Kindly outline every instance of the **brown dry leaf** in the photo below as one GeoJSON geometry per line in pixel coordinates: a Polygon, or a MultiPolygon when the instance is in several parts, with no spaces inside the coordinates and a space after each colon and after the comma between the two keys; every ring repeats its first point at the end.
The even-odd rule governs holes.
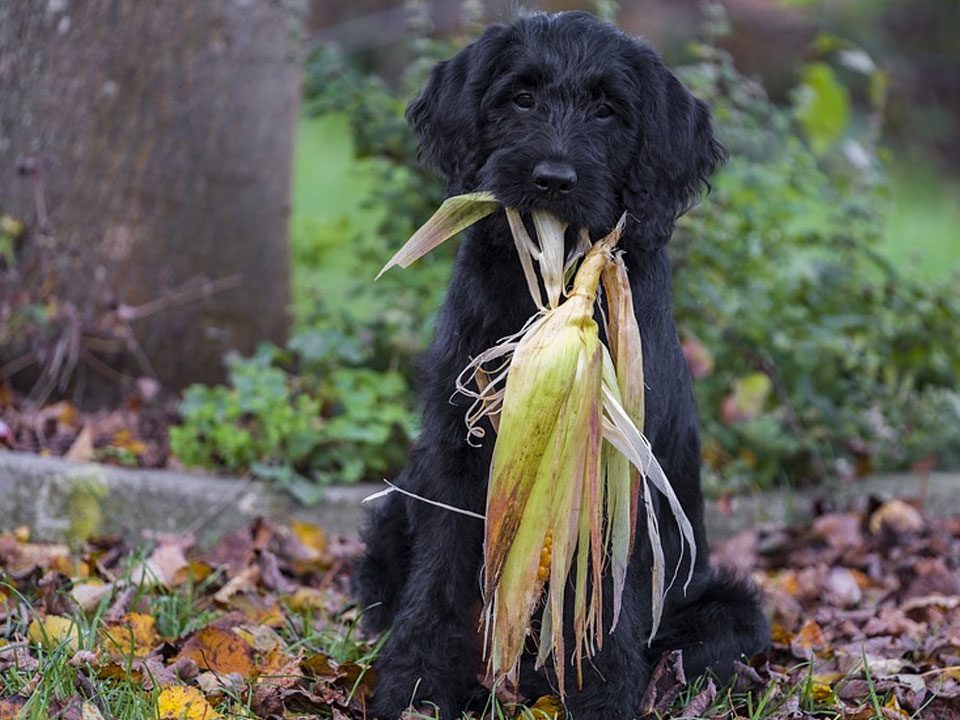
{"type": "Polygon", "coordinates": [[[268,652],[261,658],[257,668],[258,677],[262,679],[269,679],[270,684],[280,687],[290,687],[303,677],[299,656],[295,657],[290,655],[278,648],[268,652]]]}
{"type": "Polygon", "coordinates": [[[858,605],[862,598],[862,591],[855,577],[851,571],[843,567],[834,567],[829,572],[824,582],[825,602],[843,608],[848,608],[858,605]]]}
{"type": "Polygon", "coordinates": [[[647,714],[656,712],[663,713],[672,703],[686,684],[686,679],[683,667],[681,650],[675,650],[662,656],[653,672],[641,704],[641,711],[647,714]]]}
{"type": "Polygon", "coordinates": [[[794,653],[798,658],[807,659],[812,655],[827,649],[827,642],[822,629],[819,624],[811,620],[807,620],[791,642],[791,647],[794,653]]]}
{"type": "Polygon", "coordinates": [[[99,657],[97,651],[78,650],[68,662],[68,665],[74,667],[81,667],[85,665],[96,665],[99,661],[99,657]]]}
{"type": "Polygon", "coordinates": [[[251,624],[248,624],[233,628],[233,632],[243,639],[255,650],[259,653],[267,653],[273,650],[280,648],[284,645],[282,638],[272,629],[263,625],[251,624]]]}
{"type": "Polygon", "coordinates": [[[924,528],[924,520],[919,511],[912,505],[903,500],[895,498],[886,502],[874,511],[869,520],[870,533],[877,534],[884,530],[888,530],[896,534],[904,534],[910,532],[918,532],[924,528]]]}
{"type": "Polygon", "coordinates": [[[110,440],[109,447],[125,451],[137,457],[143,454],[147,449],[147,445],[139,439],[126,427],[117,431],[110,440]]]}
{"type": "Polygon", "coordinates": [[[100,711],[95,704],[89,701],[83,701],[80,706],[81,716],[81,720],[104,720],[102,713],[100,711]]]}
{"type": "Polygon", "coordinates": [[[368,665],[352,662],[345,662],[339,666],[339,672],[336,684],[348,690],[354,690],[356,687],[356,692],[369,694],[372,693],[376,683],[376,671],[368,665]]]}
{"type": "Polygon", "coordinates": [[[219,590],[213,596],[215,601],[222,604],[228,604],[234,595],[241,592],[250,592],[255,590],[260,578],[260,571],[258,565],[250,565],[242,570],[232,578],[219,590]]]}
{"type": "Polygon", "coordinates": [[[82,610],[87,613],[91,612],[99,605],[102,600],[110,594],[113,590],[114,585],[111,583],[105,583],[101,580],[97,578],[92,578],[84,582],[75,584],[71,589],[70,594],[73,599],[82,610]]]}
{"type": "Polygon", "coordinates": [[[166,542],[157,546],[146,561],[132,572],[131,576],[135,584],[159,584],[166,587],[172,587],[178,577],[184,577],[183,572],[190,566],[185,556],[183,546],[176,542],[166,542]]]}
{"type": "Polygon", "coordinates": [[[158,720],[214,720],[220,717],[198,688],[188,686],[178,685],[164,688],[160,693],[157,702],[158,720]]]}
{"type": "Polygon", "coordinates": [[[325,654],[321,653],[316,653],[308,656],[300,662],[300,667],[304,672],[317,677],[332,677],[337,675],[339,671],[338,664],[325,654]]]}
{"type": "Polygon", "coordinates": [[[159,639],[156,627],[156,621],[154,617],[146,614],[131,612],[126,615],[117,623],[109,625],[103,628],[101,636],[106,650],[114,657],[146,657],[157,646],[159,639]]]}
{"type": "Polygon", "coordinates": [[[197,632],[187,640],[177,657],[178,659],[189,658],[195,661],[200,668],[223,674],[235,672],[245,679],[251,677],[255,670],[253,655],[253,648],[232,630],[215,626],[210,626],[197,632]]]}
{"type": "Polygon", "coordinates": [[[232,673],[223,675],[209,671],[198,674],[196,680],[197,684],[207,697],[220,696],[227,692],[238,694],[243,690],[245,684],[243,678],[237,673],[232,673]]]}
{"type": "Polygon", "coordinates": [[[843,714],[843,720],[874,720],[876,716],[874,707],[868,703],[859,706],[854,710],[845,710],[843,714]]]}
{"type": "Polygon", "coordinates": [[[8,697],[0,699],[0,720],[20,720],[20,713],[27,701],[27,698],[17,694],[8,697]]]}
{"type": "Polygon", "coordinates": [[[46,543],[22,543],[18,541],[11,535],[0,535],[0,556],[3,560],[3,568],[7,573],[18,576],[26,573],[33,568],[50,569],[63,572],[68,575],[72,575],[73,565],[70,548],[66,544],[46,543]]]}
{"type": "Polygon", "coordinates": [[[242,592],[233,596],[229,602],[229,606],[240,612],[250,622],[273,628],[281,627],[285,621],[285,617],[277,600],[271,595],[262,596],[254,592],[242,592]]]}
{"type": "Polygon", "coordinates": [[[701,717],[706,710],[715,702],[717,695],[717,688],[712,678],[708,678],[706,684],[700,692],[690,700],[682,712],[682,717],[696,718],[701,717]]]}

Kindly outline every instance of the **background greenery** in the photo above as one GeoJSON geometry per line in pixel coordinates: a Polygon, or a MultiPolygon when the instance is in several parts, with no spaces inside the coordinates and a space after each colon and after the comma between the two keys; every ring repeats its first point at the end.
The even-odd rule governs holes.
{"type": "MultiPolygon", "coordinates": [[[[704,42],[692,46],[679,72],[691,88],[713,106],[721,136],[733,154],[706,201],[682,220],[672,247],[675,261],[675,305],[700,404],[707,486],[712,492],[852,478],[877,469],[960,465],[960,299],[955,289],[960,261],[956,183],[943,180],[922,158],[898,162],[879,146],[878,129],[886,98],[886,76],[860,48],[833,37],[820,37],[812,46],[788,103],[772,103],[759,84],[737,73],[731,58],[714,42],[726,32],[724,13],[714,7],[707,19],[704,42]]],[[[435,252],[406,271],[371,281],[383,262],[439,203],[442,188],[417,167],[412,139],[401,114],[431,61],[452,53],[465,38],[436,41],[416,32],[410,44],[416,58],[398,91],[325,46],[313,53],[307,65],[306,116],[301,126],[295,171],[293,232],[295,332],[286,348],[264,347],[251,359],[232,358],[230,387],[192,387],[182,403],[183,425],[171,431],[172,450],[184,462],[235,471],[251,468],[311,502],[329,482],[377,478],[397,471],[416,429],[413,393],[416,354],[427,342],[449,271],[452,248],[435,252]]]]}

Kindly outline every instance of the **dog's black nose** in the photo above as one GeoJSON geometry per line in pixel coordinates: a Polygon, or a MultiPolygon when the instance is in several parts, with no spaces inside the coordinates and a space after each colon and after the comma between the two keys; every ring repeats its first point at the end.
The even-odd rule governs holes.
{"type": "Polygon", "coordinates": [[[540,190],[552,195],[569,193],[575,187],[577,180],[577,173],[569,163],[545,161],[537,164],[533,171],[532,178],[534,183],[540,190]]]}

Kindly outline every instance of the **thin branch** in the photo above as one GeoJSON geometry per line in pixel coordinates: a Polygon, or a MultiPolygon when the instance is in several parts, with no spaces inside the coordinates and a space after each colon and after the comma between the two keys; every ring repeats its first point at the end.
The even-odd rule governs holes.
{"type": "Polygon", "coordinates": [[[183,284],[169,295],[161,297],[135,307],[123,307],[120,313],[121,319],[127,321],[141,320],[169,307],[182,305],[240,286],[242,279],[241,274],[235,274],[213,281],[204,281],[198,286],[192,285],[193,280],[183,284]]]}

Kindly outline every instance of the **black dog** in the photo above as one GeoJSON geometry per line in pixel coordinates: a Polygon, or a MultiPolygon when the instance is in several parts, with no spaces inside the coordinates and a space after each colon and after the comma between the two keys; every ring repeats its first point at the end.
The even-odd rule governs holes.
{"type": "MultiPolygon", "coordinates": [[[[522,212],[544,207],[569,223],[571,236],[585,226],[596,239],[607,232],[625,210],[631,215],[623,245],[643,341],[647,390],[645,430],[695,529],[699,552],[695,578],[686,594],[677,586],[668,595],[657,640],[649,647],[651,551],[642,541],[635,548],[618,627],[584,670],[582,690],[568,671],[567,705],[575,720],[632,718],[657,660],[664,651],[681,647],[689,676],[711,670],[722,677],[731,673],[733,660],[763,650],[769,634],[753,588],[708,567],[702,515],[698,422],[691,382],[671,312],[671,270],[666,248],[676,219],[693,204],[723,157],[723,149],[713,136],[709,109],[686,90],[650,46],[585,13],[533,14],[509,25],[490,27],[479,40],[434,69],[425,89],[407,110],[409,120],[419,140],[422,157],[445,175],[450,193],[485,189],[522,212]]],[[[483,672],[478,624],[483,522],[393,493],[374,516],[366,535],[367,553],[357,578],[368,629],[391,631],[378,661],[374,713],[384,720],[394,720],[409,703],[433,702],[446,720],[483,695],[477,679],[483,672]]],[[[517,330],[535,312],[502,211],[474,226],[463,241],[435,336],[424,362],[422,431],[398,484],[418,495],[482,514],[493,441],[478,449],[466,444],[463,397],[451,400],[457,376],[471,358],[517,330]]],[[[549,693],[556,677],[523,662],[520,688],[528,698],[549,693]]],[[[668,568],[677,561],[680,543],[666,505],[659,509],[668,568]]]]}

